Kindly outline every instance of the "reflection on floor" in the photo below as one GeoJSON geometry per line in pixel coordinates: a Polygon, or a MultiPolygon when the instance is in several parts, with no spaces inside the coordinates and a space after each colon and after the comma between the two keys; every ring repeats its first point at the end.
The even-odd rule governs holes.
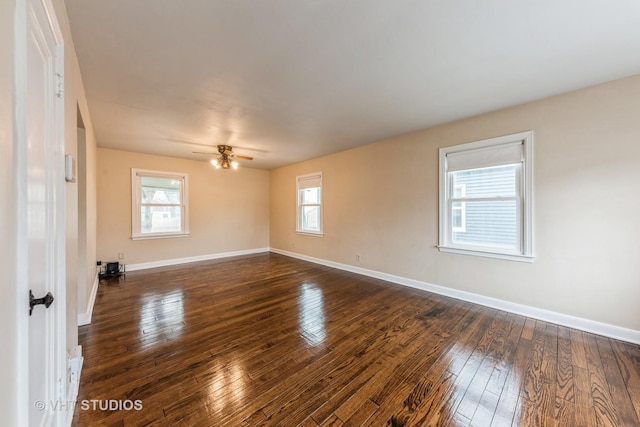
{"type": "Polygon", "coordinates": [[[273,254],[261,254],[129,273],[119,281],[100,285],[92,323],[79,329],[85,359],[74,425],[247,426],[391,425],[398,426],[442,425],[447,426],[580,426],[601,425],[640,426],[640,347],[634,345],[381,281],[273,254]],[[142,409],[82,410],[82,400],[140,401],[142,409]]]}

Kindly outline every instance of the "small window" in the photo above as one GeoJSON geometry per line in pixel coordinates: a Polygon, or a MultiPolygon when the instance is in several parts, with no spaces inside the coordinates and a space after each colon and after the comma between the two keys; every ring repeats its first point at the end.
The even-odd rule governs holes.
{"type": "Polygon", "coordinates": [[[187,174],[136,169],[132,169],[132,239],[164,238],[173,237],[182,237],[188,235],[188,206],[187,187],[188,179],[187,174]]]}
{"type": "Polygon", "coordinates": [[[532,202],[532,170],[533,136],[531,132],[517,134],[440,149],[440,236],[439,247],[441,251],[524,261],[533,260],[532,202]]]}
{"type": "Polygon", "coordinates": [[[296,177],[297,189],[297,232],[318,235],[322,235],[323,231],[322,224],[322,172],[310,174],[296,177]]]}

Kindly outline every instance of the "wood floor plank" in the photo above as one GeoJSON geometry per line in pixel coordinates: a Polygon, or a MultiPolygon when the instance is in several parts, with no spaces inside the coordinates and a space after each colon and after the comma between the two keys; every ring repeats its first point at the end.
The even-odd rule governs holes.
{"type": "Polygon", "coordinates": [[[509,369],[507,378],[501,392],[492,421],[492,425],[499,426],[508,426],[512,425],[512,420],[520,418],[522,410],[520,403],[520,397],[522,388],[525,380],[524,375],[527,370],[529,359],[533,353],[532,349],[533,329],[535,322],[531,323],[528,318],[523,328],[520,336],[515,344],[516,348],[513,363],[509,369]]]}
{"type": "Polygon", "coordinates": [[[556,395],[555,401],[554,416],[554,425],[559,427],[575,425],[575,406],[574,402],[568,401],[556,395]]]}
{"type": "Polygon", "coordinates": [[[458,332],[462,326],[462,320],[469,306],[461,302],[456,302],[451,307],[451,315],[445,318],[431,311],[424,312],[419,318],[423,321],[427,320],[423,332],[433,331],[433,338],[429,347],[425,347],[420,340],[415,340],[404,350],[404,354],[393,353],[388,355],[389,360],[386,364],[386,369],[378,371],[375,376],[335,410],[336,415],[342,419],[347,420],[357,411],[360,404],[374,396],[379,399],[381,391],[390,387],[391,379],[396,371],[402,365],[413,367],[413,374],[405,376],[405,382],[412,384],[417,384],[426,371],[427,375],[435,365],[434,360],[442,357],[444,347],[452,341],[449,334],[458,332]],[[450,325],[446,332],[443,329],[446,325],[450,325]],[[432,319],[435,315],[439,319],[432,319]]]}
{"type": "Polygon", "coordinates": [[[591,384],[588,370],[574,365],[573,369],[575,381],[575,413],[576,426],[582,426],[589,427],[597,425],[593,399],[591,392],[591,384]]]}
{"type": "Polygon", "coordinates": [[[444,400],[444,396],[450,396],[455,384],[457,377],[447,370],[442,370],[437,377],[435,371],[431,371],[429,375],[416,385],[412,391],[403,403],[403,407],[401,411],[397,411],[392,417],[393,422],[397,424],[410,425],[424,425],[435,417],[437,417],[441,410],[441,404],[444,400]]]}
{"type": "Polygon", "coordinates": [[[585,337],[586,344],[585,349],[585,354],[587,359],[588,369],[591,385],[591,391],[596,417],[597,424],[607,426],[614,425],[620,425],[618,414],[618,410],[615,406],[609,389],[595,336],[587,335],[585,337]]]}
{"type": "Polygon", "coordinates": [[[358,409],[358,410],[346,418],[343,425],[351,427],[361,426],[365,424],[370,417],[379,409],[378,405],[370,400],[366,400],[358,409]]]}
{"type": "MultiPolygon", "coordinates": [[[[505,351],[505,340],[510,329],[510,324],[506,319],[507,313],[500,313],[500,317],[496,317],[495,320],[501,320],[494,323],[496,325],[495,334],[492,338],[491,342],[487,348],[482,362],[463,398],[457,411],[466,418],[473,420],[476,411],[481,402],[485,391],[488,387],[489,381],[496,367],[499,363],[505,351]]],[[[490,405],[491,395],[487,394],[485,404],[490,405]]],[[[494,403],[497,405],[497,398],[494,403]]],[[[492,330],[490,327],[488,332],[492,330]]]]}
{"type": "Polygon", "coordinates": [[[469,392],[476,394],[474,387],[469,388],[480,369],[481,381],[488,381],[489,369],[481,369],[487,352],[492,351],[492,344],[498,328],[506,314],[505,312],[495,312],[492,322],[484,325],[475,334],[481,338],[477,341],[471,340],[477,342],[475,346],[468,344],[466,349],[461,347],[458,355],[446,369],[456,376],[455,386],[450,391],[446,397],[447,412],[437,411],[437,415],[432,419],[439,424],[445,425],[465,423],[468,425],[471,421],[471,414],[477,406],[477,401],[474,394],[473,398],[469,400],[469,392]],[[460,405],[467,405],[468,401],[471,406],[469,411],[460,405]],[[460,363],[464,359],[464,364],[460,363]]]}
{"type": "Polygon", "coordinates": [[[338,427],[343,426],[344,423],[337,416],[333,415],[327,419],[324,423],[320,424],[321,427],[338,427]]]}
{"type": "Polygon", "coordinates": [[[636,425],[640,419],[640,347],[359,275],[274,254],[266,253],[132,272],[117,280],[100,282],[91,324],[79,328],[79,339],[85,360],[73,426],[304,426],[393,426],[636,425]],[[141,401],[142,410],[83,410],[80,401],[141,401]]]}
{"type": "MultiPolygon", "coordinates": [[[[637,418],[640,419],[640,374],[636,368],[640,368],[640,361],[635,364],[633,359],[629,354],[628,348],[626,344],[616,340],[610,340],[612,350],[614,355],[624,383],[633,405],[637,418]]],[[[634,347],[638,350],[638,354],[640,354],[640,347],[636,346],[634,347]]]]}
{"type": "Polygon", "coordinates": [[[640,418],[635,414],[634,406],[615,358],[610,342],[608,338],[597,336],[599,337],[595,337],[600,354],[605,377],[611,397],[613,407],[616,408],[620,425],[636,425],[640,426],[640,418]]]}
{"type": "Polygon", "coordinates": [[[556,396],[565,401],[574,403],[574,384],[572,359],[570,330],[566,327],[558,326],[558,355],[556,381],[556,396]]]}

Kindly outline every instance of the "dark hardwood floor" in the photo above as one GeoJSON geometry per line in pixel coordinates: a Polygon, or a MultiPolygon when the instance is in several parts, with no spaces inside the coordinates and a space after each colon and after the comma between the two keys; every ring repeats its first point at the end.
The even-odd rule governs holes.
{"type": "Polygon", "coordinates": [[[263,254],[128,273],[125,278],[100,282],[92,323],[79,329],[85,360],[74,420],[74,426],[243,426],[277,425],[288,426],[435,426],[640,426],[640,347],[635,345],[325,267],[274,254],[263,254]]]}

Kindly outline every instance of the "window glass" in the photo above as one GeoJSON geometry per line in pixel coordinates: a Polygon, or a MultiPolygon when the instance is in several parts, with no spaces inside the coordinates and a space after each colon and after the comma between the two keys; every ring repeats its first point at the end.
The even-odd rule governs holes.
{"type": "MultiPolygon", "coordinates": [[[[464,225],[464,231],[459,231],[453,230],[452,235],[452,242],[457,244],[474,245],[502,248],[516,249],[518,244],[517,213],[517,200],[510,200],[508,201],[481,201],[477,202],[471,201],[466,202],[466,222],[464,225]]],[[[458,227],[462,229],[462,224],[458,227]]]]}
{"type": "Polygon", "coordinates": [[[188,235],[187,174],[179,173],[132,169],[132,239],[184,236],[188,235]]]}
{"type": "Polygon", "coordinates": [[[300,190],[301,204],[320,204],[320,197],[321,187],[315,187],[313,188],[307,188],[300,190]]]}
{"type": "Polygon", "coordinates": [[[310,231],[320,231],[320,206],[303,206],[302,211],[302,229],[310,231]]]}
{"type": "Polygon", "coordinates": [[[181,230],[181,208],[178,206],[142,206],[141,211],[141,233],[155,233],[178,232],[181,230]]]}
{"type": "Polygon", "coordinates": [[[464,196],[469,198],[476,197],[516,196],[517,192],[516,187],[517,183],[516,179],[516,175],[519,165],[507,165],[501,166],[450,172],[454,188],[458,190],[454,192],[454,197],[462,197],[463,194],[459,194],[460,189],[464,187],[464,192],[464,196]]]}

